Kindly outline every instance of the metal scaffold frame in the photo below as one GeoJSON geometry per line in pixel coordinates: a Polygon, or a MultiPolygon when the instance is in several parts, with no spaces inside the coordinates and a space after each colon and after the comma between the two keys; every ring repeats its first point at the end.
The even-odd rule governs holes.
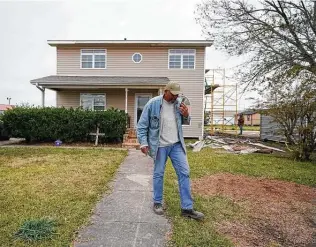
{"type": "MultiPolygon", "coordinates": [[[[219,126],[222,132],[225,130],[225,125],[229,124],[234,125],[236,124],[235,118],[238,112],[238,104],[237,83],[226,83],[226,73],[225,69],[211,69],[206,72],[205,79],[205,91],[204,108],[204,112],[205,116],[209,115],[210,130],[208,134],[214,135],[215,128],[219,126]]],[[[236,132],[237,135],[237,126],[235,126],[236,132]]]]}

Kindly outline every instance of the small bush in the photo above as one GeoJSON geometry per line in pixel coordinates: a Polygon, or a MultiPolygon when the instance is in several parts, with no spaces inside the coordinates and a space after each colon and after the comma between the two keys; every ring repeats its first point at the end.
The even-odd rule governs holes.
{"type": "Polygon", "coordinates": [[[72,142],[87,141],[91,139],[90,132],[96,132],[96,127],[100,126],[100,133],[105,133],[103,140],[107,142],[121,141],[126,130],[126,124],[127,114],[123,111],[115,109],[110,109],[106,111],[99,112],[79,109],[81,108],[73,109],[46,107],[47,108],[28,107],[17,107],[13,109],[6,111],[3,116],[4,126],[13,137],[25,138],[27,142],[36,141],[54,141],[58,139],[62,140],[64,142],[72,142]]]}
{"type": "Polygon", "coordinates": [[[56,222],[50,219],[43,218],[43,219],[26,220],[15,234],[15,237],[19,238],[25,241],[31,242],[32,241],[36,241],[48,239],[51,239],[56,232],[55,227],[57,226],[56,222]]]}

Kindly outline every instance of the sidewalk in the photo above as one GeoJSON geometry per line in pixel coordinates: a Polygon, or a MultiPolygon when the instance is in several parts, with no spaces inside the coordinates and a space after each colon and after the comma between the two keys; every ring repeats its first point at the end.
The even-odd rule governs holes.
{"type": "Polygon", "coordinates": [[[4,141],[0,141],[0,146],[11,145],[17,144],[23,141],[25,139],[19,138],[10,138],[10,140],[4,141]]]}
{"type": "Polygon", "coordinates": [[[113,189],[111,194],[105,196],[97,205],[91,220],[91,224],[84,228],[79,232],[78,237],[74,244],[75,247],[130,247],[128,246],[137,247],[152,247],[164,246],[166,233],[170,230],[170,226],[165,217],[154,214],[152,208],[152,171],[153,167],[152,160],[146,157],[138,150],[130,150],[128,155],[120,168],[113,184],[113,189]]]}

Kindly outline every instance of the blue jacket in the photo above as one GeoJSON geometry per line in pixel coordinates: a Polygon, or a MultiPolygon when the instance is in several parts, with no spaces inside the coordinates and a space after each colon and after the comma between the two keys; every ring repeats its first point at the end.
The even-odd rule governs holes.
{"type": "MultiPolygon", "coordinates": [[[[161,110],[163,99],[163,95],[157,96],[148,101],[144,108],[138,123],[137,126],[137,136],[139,143],[143,146],[149,146],[149,154],[155,161],[158,149],[160,137],[161,110]]],[[[176,101],[175,107],[177,124],[178,130],[178,136],[184,150],[186,153],[186,150],[183,135],[182,124],[188,124],[190,120],[190,117],[186,118],[183,117],[180,112],[179,109],[180,102],[176,101]]]]}

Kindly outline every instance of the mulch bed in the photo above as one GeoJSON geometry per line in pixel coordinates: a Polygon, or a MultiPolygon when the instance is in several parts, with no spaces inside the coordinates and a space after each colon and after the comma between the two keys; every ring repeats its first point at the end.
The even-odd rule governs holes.
{"type": "Polygon", "coordinates": [[[217,223],[217,228],[219,232],[226,235],[234,242],[235,246],[245,247],[249,246],[277,246],[292,247],[308,246],[315,240],[316,214],[315,206],[316,202],[316,188],[306,186],[284,181],[248,177],[243,175],[220,174],[210,176],[206,176],[192,181],[192,191],[204,197],[219,195],[229,197],[244,208],[247,216],[245,220],[238,220],[226,221],[217,223]]]}

